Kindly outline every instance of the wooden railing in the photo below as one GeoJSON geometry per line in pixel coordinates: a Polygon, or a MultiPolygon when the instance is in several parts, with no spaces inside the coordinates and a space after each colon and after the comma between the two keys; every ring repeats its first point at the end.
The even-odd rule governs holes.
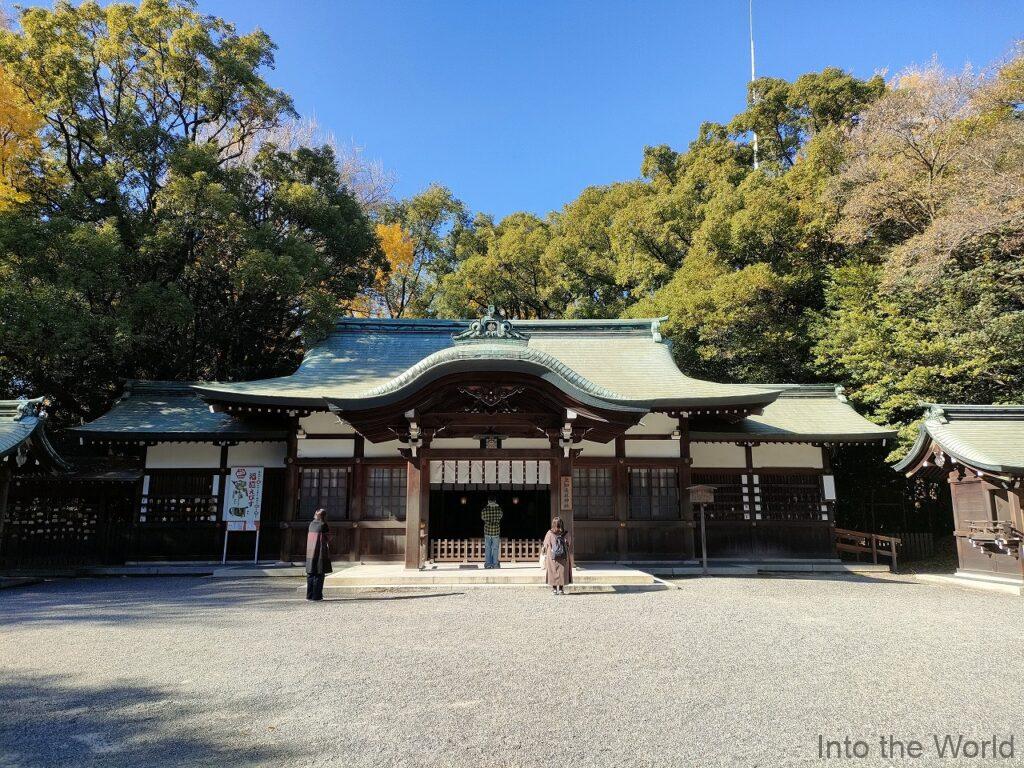
{"type": "MultiPolygon", "coordinates": [[[[484,560],[484,538],[471,538],[469,539],[431,539],[430,544],[430,559],[439,562],[479,562],[484,560]]],[[[501,538],[499,548],[499,561],[512,562],[539,560],[543,541],[536,539],[511,539],[501,538]]]]}
{"type": "Polygon", "coordinates": [[[871,554],[872,562],[877,564],[879,557],[889,557],[891,570],[896,572],[897,566],[897,550],[901,543],[901,538],[889,536],[835,528],[835,547],[838,552],[856,553],[858,557],[862,554],[871,554]]]}

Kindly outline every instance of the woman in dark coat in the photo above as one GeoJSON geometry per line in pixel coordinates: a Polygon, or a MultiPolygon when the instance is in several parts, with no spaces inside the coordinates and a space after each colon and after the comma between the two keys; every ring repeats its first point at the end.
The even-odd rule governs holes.
{"type": "Polygon", "coordinates": [[[564,586],[572,583],[571,553],[572,549],[571,537],[566,531],[561,518],[556,516],[552,520],[550,529],[546,534],[541,548],[545,558],[546,583],[551,586],[555,595],[564,595],[564,586]]]}
{"type": "Polygon", "coordinates": [[[307,600],[323,600],[323,588],[325,576],[332,571],[328,539],[329,528],[325,520],[325,509],[319,509],[315,512],[314,519],[310,524],[307,535],[306,556],[305,567],[307,575],[307,600]]]}

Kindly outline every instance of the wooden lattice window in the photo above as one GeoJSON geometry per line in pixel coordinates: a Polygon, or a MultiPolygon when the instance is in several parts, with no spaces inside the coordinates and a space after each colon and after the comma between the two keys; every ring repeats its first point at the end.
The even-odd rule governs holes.
{"type": "Polygon", "coordinates": [[[680,518],[680,511],[678,491],[678,474],[676,468],[643,468],[631,467],[629,471],[629,517],[635,520],[676,520],[680,518]]]}
{"type": "Polygon", "coordinates": [[[613,468],[609,467],[573,467],[573,514],[576,519],[591,520],[612,519],[614,515],[613,468]]]}
{"type": "Polygon", "coordinates": [[[387,519],[404,520],[406,515],[406,491],[407,476],[405,467],[372,467],[367,467],[366,501],[364,517],[371,519],[387,519]]]}
{"type": "Polygon", "coordinates": [[[300,473],[299,520],[312,520],[316,510],[322,508],[326,510],[328,520],[348,520],[349,498],[349,484],[350,472],[347,467],[302,467],[300,473]]]}
{"type": "Polygon", "coordinates": [[[744,476],[739,473],[706,473],[694,472],[691,477],[691,484],[696,485],[710,485],[714,487],[714,502],[705,506],[705,512],[708,520],[726,520],[742,518],[744,511],[744,476]]]}
{"type": "Polygon", "coordinates": [[[147,494],[143,494],[138,522],[147,524],[164,523],[208,523],[215,524],[218,519],[218,495],[213,493],[215,470],[201,470],[195,471],[182,470],[166,473],[152,473],[149,477],[147,494]]]}
{"type": "Polygon", "coordinates": [[[762,514],[766,519],[776,519],[780,520],[791,519],[818,518],[821,513],[822,498],[819,475],[813,474],[761,474],[759,479],[762,514]]]}

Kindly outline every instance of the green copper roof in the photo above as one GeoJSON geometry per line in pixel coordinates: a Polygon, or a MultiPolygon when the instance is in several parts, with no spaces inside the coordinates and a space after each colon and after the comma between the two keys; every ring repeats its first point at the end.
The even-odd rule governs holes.
{"type": "Polygon", "coordinates": [[[58,468],[67,469],[69,465],[56,453],[45,432],[46,410],[46,402],[42,397],[30,400],[0,400],[0,460],[15,454],[21,449],[36,448],[46,459],[49,463],[58,468]]]}
{"type": "Polygon", "coordinates": [[[906,457],[894,466],[897,471],[905,472],[913,468],[931,449],[934,442],[945,454],[963,465],[991,473],[1024,476],[1024,405],[964,405],[924,403],[925,416],[919,428],[918,438],[906,457]]]}
{"type": "Polygon", "coordinates": [[[691,430],[691,439],[695,441],[729,441],[747,439],[781,442],[870,442],[895,438],[894,431],[870,422],[855,411],[842,395],[842,390],[834,385],[771,384],[764,387],[782,391],[777,400],[766,406],[761,414],[749,416],[736,424],[725,424],[712,430],[691,430]]]}
{"type": "Polygon", "coordinates": [[[481,363],[529,360],[577,388],[603,401],[649,407],[689,407],[733,405],[759,407],[771,402],[779,392],[768,387],[717,383],[687,377],[676,366],[669,347],[658,331],[659,320],[547,320],[515,321],[502,333],[473,335],[472,331],[481,321],[455,320],[373,320],[346,318],[337,322],[334,332],[323,342],[310,350],[296,372],[290,376],[240,383],[208,383],[195,387],[205,399],[216,402],[254,403],[323,408],[325,399],[353,406],[357,400],[371,400],[403,386],[432,368],[437,375],[461,370],[471,358],[481,363]]]}
{"type": "Polygon", "coordinates": [[[269,425],[251,420],[243,420],[227,414],[211,412],[210,407],[195,394],[190,383],[159,381],[130,381],[122,397],[109,412],[84,425],[74,428],[83,438],[97,440],[107,439],[126,440],[279,440],[285,438],[285,429],[278,425],[269,425]]]}

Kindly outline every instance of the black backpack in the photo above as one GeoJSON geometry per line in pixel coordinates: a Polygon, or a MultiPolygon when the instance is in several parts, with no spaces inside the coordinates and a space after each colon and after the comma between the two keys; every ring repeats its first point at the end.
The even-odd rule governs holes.
{"type": "Polygon", "coordinates": [[[558,558],[564,557],[566,553],[565,541],[563,535],[555,535],[551,547],[551,557],[558,558]]]}

